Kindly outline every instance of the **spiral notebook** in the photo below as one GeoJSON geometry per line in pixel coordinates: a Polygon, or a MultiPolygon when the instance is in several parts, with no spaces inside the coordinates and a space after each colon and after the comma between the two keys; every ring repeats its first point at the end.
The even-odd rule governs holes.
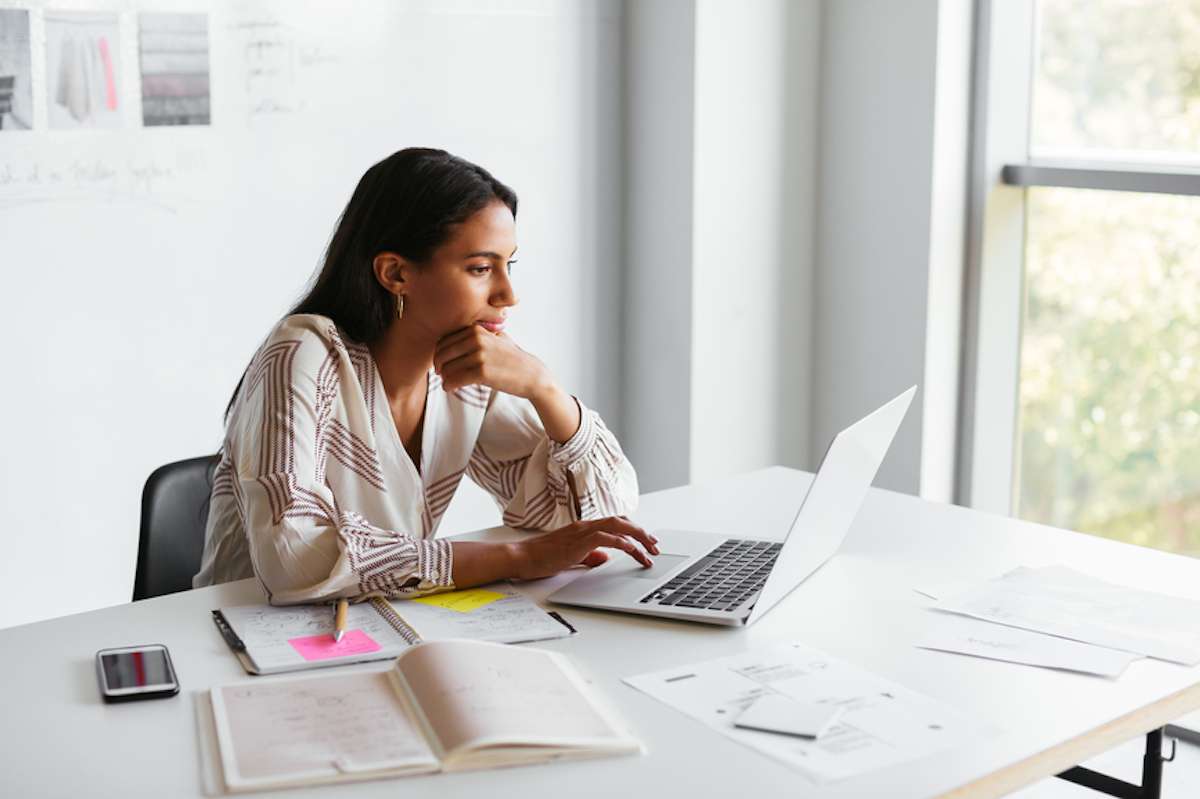
{"type": "Polygon", "coordinates": [[[379,598],[349,606],[346,630],[340,641],[333,641],[334,605],[271,606],[267,605],[235,606],[213,611],[214,623],[249,674],[268,674],[395,658],[419,642],[455,638],[501,643],[517,643],[566,637],[576,632],[559,614],[546,611],[508,585],[495,585],[437,594],[415,599],[391,601],[379,598]]]}

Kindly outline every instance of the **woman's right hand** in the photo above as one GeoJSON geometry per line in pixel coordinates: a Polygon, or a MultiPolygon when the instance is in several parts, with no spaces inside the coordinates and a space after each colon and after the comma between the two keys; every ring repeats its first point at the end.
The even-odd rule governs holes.
{"type": "Polygon", "coordinates": [[[601,519],[577,522],[547,533],[508,544],[517,578],[525,580],[547,577],[577,565],[596,566],[608,559],[601,548],[621,549],[648,569],[653,564],[647,553],[654,555],[659,554],[657,539],[624,517],[609,517],[601,519]]]}

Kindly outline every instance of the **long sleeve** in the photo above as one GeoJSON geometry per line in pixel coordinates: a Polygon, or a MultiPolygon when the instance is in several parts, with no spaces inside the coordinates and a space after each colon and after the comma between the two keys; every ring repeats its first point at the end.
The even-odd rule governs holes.
{"type": "Polygon", "coordinates": [[[580,404],[581,425],[567,442],[557,443],[548,437],[531,402],[494,391],[467,469],[471,478],[493,496],[502,509],[504,523],[512,527],[543,530],[556,528],[576,521],[633,513],[639,499],[636,472],[597,413],[580,404]]]}
{"type": "Polygon", "coordinates": [[[231,456],[232,483],[253,569],[275,605],[369,595],[408,596],[451,587],[452,557],[448,541],[421,539],[411,497],[387,495],[398,490],[385,479],[374,440],[373,406],[364,399],[373,389],[361,386],[355,362],[334,327],[322,317],[294,316],[283,321],[259,352],[246,375],[227,431],[227,447],[231,456]],[[335,495],[326,474],[338,468],[341,490],[335,495]],[[388,522],[403,521],[408,518],[408,529],[388,522]]]}

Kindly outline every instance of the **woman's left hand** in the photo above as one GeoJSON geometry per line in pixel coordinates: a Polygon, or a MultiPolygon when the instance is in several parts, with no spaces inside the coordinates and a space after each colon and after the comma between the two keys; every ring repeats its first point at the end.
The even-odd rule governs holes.
{"type": "Polygon", "coordinates": [[[532,400],[555,385],[547,367],[538,359],[522,349],[504,332],[494,333],[477,324],[444,336],[438,343],[434,356],[434,368],[442,378],[444,388],[448,391],[472,384],[480,384],[511,395],[532,400]]]}

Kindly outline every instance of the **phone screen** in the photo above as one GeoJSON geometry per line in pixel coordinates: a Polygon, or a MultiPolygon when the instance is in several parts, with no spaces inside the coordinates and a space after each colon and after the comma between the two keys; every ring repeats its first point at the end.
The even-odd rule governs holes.
{"type": "Polygon", "coordinates": [[[176,681],[164,649],[157,647],[118,653],[105,653],[100,655],[101,664],[107,688],[111,690],[130,688],[159,688],[174,685],[176,681]]]}

